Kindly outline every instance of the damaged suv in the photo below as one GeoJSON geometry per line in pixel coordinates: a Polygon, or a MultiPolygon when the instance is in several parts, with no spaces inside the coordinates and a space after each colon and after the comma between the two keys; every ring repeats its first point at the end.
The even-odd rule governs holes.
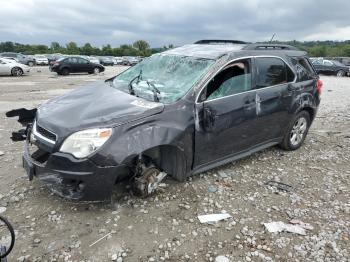
{"type": "Polygon", "coordinates": [[[306,53],[291,46],[266,44],[250,44],[240,41],[216,40],[202,40],[194,43],[156,54],[112,78],[102,82],[97,82],[48,101],[35,110],[19,109],[7,112],[8,117],[19,116],[18,121],[27,127],[12,135],[13,140],[26,140],[23,165],[31,181],[35,176],[46,183],[53,191],[66,198],[78,200],[106,200],[110,198],[114,185],[125,179],[130,179],[136,192],[145,196],[153,192],[157,185],[167,174],[180,181],[184,181],[189,176],[216,167],[278,144],[286,150],[295,150],[301,146],[315,117],[319,103],[322,84],[307,57],[306,53]]]}

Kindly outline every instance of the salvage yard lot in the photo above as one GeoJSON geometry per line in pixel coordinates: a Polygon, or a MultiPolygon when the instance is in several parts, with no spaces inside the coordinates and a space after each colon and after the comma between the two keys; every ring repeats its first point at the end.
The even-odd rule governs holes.
{"type": "Polygon", "coordinates": [[[120,186],[116,189],[111,203],[80,203],[70,202],[52,194],[38,181],[29,182],[21,166],[22,142],[14,143],[9,138],[12,130],[18,130],[19,124],[12,119],[6,119],[4,113],[9,110],[22,107],[32,108],[46,100],[93,81],[103,80],[116,74],[127,67],[107,67],[105,72],[99,75],[82,75],[58,76],[44,67],[34,67],[30,75],[18,78],[10,77],[0,77],[0,111],[1,117],[0,138],[0,149],[3,153],[0,157],[0,207],[6,207],[4,214],[13,223],[17,233],[17,242],[9,260],[32,261],[109,261],[113,259],[120,261],[214,261],[217,256],[224,255],[232,261],[349,261],[350,249],[350,78],[321,77],[324,85],[320,109],[304,145],[297,151],[287,152],[275,147],[241,160],[193,177],[181,184],[168,177],[155,195],[146,199],[141,199],[133,196],[120,186]],[[305,236],[283,232],[274,234],[266,231],[262,223],[277,221],[289,222],[293,217],[311,225],[315,228],[307,231],[305,236]],[[212,225],[199,223],[197,215],[226,212],[234,217],[212,225]],[[269,180],[279,181],[291,186],[285,191],[265,184],[269,180]],[[93,243],[107,235],[101,242],[93,243]]]}

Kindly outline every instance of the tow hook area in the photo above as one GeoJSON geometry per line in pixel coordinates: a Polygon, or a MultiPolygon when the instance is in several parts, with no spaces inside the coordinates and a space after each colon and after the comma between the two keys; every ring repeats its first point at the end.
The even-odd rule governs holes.
{"type": "Polygon", "coordinates": [[[153,167],[148,167],[143,169],[143,170],[139,176],[135,177],[134,185],[133,186],[133,190],[135,194],[142,197],[146,197],[152,194],[157,188],[159,184],[167,175],[167,173],[161,171],[155,167],[151,166],[153,167]]]}

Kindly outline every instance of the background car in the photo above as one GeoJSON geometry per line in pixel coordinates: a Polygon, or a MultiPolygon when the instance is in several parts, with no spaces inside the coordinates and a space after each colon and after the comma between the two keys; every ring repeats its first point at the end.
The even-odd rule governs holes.
{"type": "Polygon", "coordinates": [[[34,57],[36,65],[48,65],[49,63],[48,58],[46,56],[42,55],[35,55],[34,57]]]}
{"type": "Polygon", "coordinates": [[[30,68],[27,66],[23,64],[19,63],[12,59],[0,58],[0,75],[5,75],[20,76],[26,73],[28,73],[30,72],[30,68]]]}
{"type": "Polygon", "coordinates": [[[50,70],[60,75],[68,75],[71,73],[99,73],[104,71],[106,69],[100,64],[92,63],[88,60],[77,56],[72,56],[70,57],[62,58],[54,62],[52,66],[50,66],[50,70]]]}
{"type": "Polygon", "coordinates": [[[112,66],[114,65],[114,61],[110,58],[109,57],[101,56],[102,57],[98,57],[101,65],[106,66],[112,66]]]}
{"type": "Polygon", "coordinates": [[[33,66],[35,65],[35,59],[29,56],[24,55],[19,53],[9,52],[3,52],[5,53],[0,53],[0,57],[9,58],[15,58],[18,62],[26,65],[33,66]]]}
{"type": "Polygon", "coordinates": [[[131,66],[135,65],[141,61],[136,57],[126,56],[125,56],[124,55],[122,64],[124,65],[131,66]]]}
{"type": "Polygon", "coordinates": [[[313,66],[318,74],[333,75],[340,77],[347,75],[350,75],[350,67],[346,66],[338,61],[334,60],[317,59],[313,59],[312,62],[313,66]]]}
{"type": "Polygon", "coordinates": [[[91,63],[100,64],[100,61],[97,57],[89,56],[88,59],[91,63]]]}
{"type": "Polygon", "coordinates": [[[115,57],[115,59],[117,63],[117,65],[122,65],[123,61],[122,57],[115,57]]]}

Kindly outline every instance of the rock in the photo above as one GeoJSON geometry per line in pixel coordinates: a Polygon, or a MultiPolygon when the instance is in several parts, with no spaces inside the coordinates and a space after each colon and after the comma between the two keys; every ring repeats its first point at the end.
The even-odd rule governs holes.
{"type": "Polygon", "coordinates": [[[113,261],[117,261],[118,257],[118,254],[113,254],[111,257],[112,262],[113,261]]]}
{"type": "Polygon", "coordinates": [[[0,156],[3,156],[5,153],[2,151],[0,151],[0,156]]]}
{"type": "Polygon", "coordinates": [[[0,206],[0,214],[5,212],[7,209],[8,208],[0,206]]]}
{"type": "Polygon", "coordinates": [[[220,255],[215,258],[215,262],[230,262],[230,261],[226,256],[220,255]]]}
{"type": "Polygon", "coordinates": [[[35,238],[33,242],[36,244],[42,243],[41,242],[41,240],[37,238],[36,239],[35,238]]]}

